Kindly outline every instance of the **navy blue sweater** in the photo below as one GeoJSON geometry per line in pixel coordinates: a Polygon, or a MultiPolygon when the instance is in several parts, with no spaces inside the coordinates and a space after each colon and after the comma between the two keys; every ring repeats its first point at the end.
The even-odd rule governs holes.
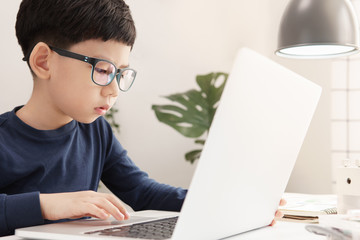
{"type": "Polygon", "coordinates": [[[96,191],[100,180],[117,196],[135,210],[153,209],[160,210],[179,211],[186,195],[186,190],[159,183],[151,179],[132,162],[127,153],[114,136],[110,126],[102,116],[90,124],[83,124],[74,120],[66,125],[56,130],[43,131],[32,128],[20,120],[15,113],[20,107],[0,115],[0,236],[12,234],[16,228],[43,224],[50,222],[44,220],[41,213],[39,198],[39,193],[54,193],[90,190],[96,191]]]}

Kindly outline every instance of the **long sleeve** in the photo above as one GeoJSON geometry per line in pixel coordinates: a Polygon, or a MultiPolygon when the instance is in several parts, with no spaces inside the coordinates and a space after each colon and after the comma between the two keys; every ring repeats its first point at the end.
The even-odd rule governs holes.
{"type": "Polygon", "coordinates": [[[18,228],[37,225],[43,224],[44,222],[41,212],[40,204],[39,199],[39,192],[32,192],[30,193],[16,194],[12,195],[0,194],[0,236],[6,236],[4,235],[14,234],[14,229],[18,228]]]}
{"type": "Polygon", "coordinates": [[[159,183],[154,180],[149,178],[147,174],[139,169],[131,160],[127,155],[127,153],[118,142],[115,138],[113,138],[112,147],[107,163],[105,164],[102,176],[102,180],[109,189],[122,200],[129,205],[136,211],[141,210],[146,210],[150,209],[155,210],[180,211],[187,192],[185,189],[173,187],[168,185],[159,183]]]}
{"type": "Polygon", "coordinates": [[[103,181],[113,193],[136,210],[147,209],[180,210],[187,191],[185,190],[158,183],[150,179],[147,174],[141,171],[127,156],[126,152],[122,147],[113,134],[110,125],[102,117],[90,124],[79,123],[74,120],[59,129],[53,130],[37,130],[23,123],[16,115],[14,111],[0,115],[0,236],[12,234],[16,228],[52,223],[53,221],[43,220],[40,206],[39,193],[50,193],[73,192],[91,190],[96,191],[101,177],[103,181]]]}

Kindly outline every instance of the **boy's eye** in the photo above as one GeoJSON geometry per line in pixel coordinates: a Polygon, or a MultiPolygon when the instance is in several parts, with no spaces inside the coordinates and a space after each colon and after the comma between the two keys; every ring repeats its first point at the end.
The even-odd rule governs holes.
{"type": "Polygon", "coordinates": [[[107,74],[108,76],[109,72],[107,70],[99,68],[95,68],[95,71],[98,73],[103,74],[107,74]]]}

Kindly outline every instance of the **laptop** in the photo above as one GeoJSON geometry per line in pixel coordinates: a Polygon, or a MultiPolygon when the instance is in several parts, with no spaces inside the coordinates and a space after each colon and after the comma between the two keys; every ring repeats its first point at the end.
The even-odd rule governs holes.
{"type": "Polygon", "coordinates": [[[248,48],[241,48],[238,53],[224,90],[221,99],[183,206],[180,213],[157,211],[145,211],[133,213],[130,220],[124,221],[90,219],[17,229],[15,234],[20,237],[38,239],[134,239],[134,237],[142,239],[162,239],[185,240],[220,239],[267,226],[271,223],[285,189],[321,94],[321,87],[248,48]],[[155,229],[155,235],[146,234],[145,229],[155,229]],[[159,226],[166,230],[158,230],[159,226]]]}

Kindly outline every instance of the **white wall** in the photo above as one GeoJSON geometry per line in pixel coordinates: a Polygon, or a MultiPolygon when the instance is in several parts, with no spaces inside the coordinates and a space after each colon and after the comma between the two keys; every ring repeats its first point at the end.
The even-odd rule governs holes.
{"type": "Polygon", "coordinates": [[[9,110],[18,105],[24,104],[30,96],[32,88],[32,82],[31,75],[27,67],[26,63],[21,60],[23,56],[15,35],[15,24],[17,11],[21,0],[14,0],[12,1],[3,1],[0,10],[0,29],[1,33],[0,56],[0,70],[1,74],[0,81],[0,111],[1,113],[9,110]]]}
{"type": "MultiPolygon", "coordinates": [[[[192,139],[186,139],[174,130],[158,121],[150,105],[167,103],[161,96],[196,88],[195,79],[196,74],[204,74],[214,71],[229,71],[238,48],[245,45],[277,61],[322,86],[324,90],[321,100],[288,186],[288,191],[311,192],[325,193],[331,191],[330,160],[330,99],[329,94],[330,62],[322,60],[312,61],[281,59],[273,55],[276,45],[277,31],[281,15],[287,1],[254,0],[250,1],[240,0],[140,0],[132,1],[128,0],[138,31],[138,37],[131,58],[131,65],[138,70],[138,77],[131,91],[120,95],[117,105],[119,109],[118,119],[121,125],[120,141],[127,148],[132,159],[153,178],[177,186],[188,187],[195,167],[184,160],[184,153],[196,148],[192,139]]],[[[21,51],[17,45],[13,29],[8,27],[14,25],[17,8],[20,0],[5,2],[8,6],[1,9],[0,21],[3,43],[0,50],[7,59],[1,58],[2,74],[0,93],[0,112],[5,111],[25,102],[29,96],[31,88],[31,80],[25,63],[21,62],[21,51]]]]}

